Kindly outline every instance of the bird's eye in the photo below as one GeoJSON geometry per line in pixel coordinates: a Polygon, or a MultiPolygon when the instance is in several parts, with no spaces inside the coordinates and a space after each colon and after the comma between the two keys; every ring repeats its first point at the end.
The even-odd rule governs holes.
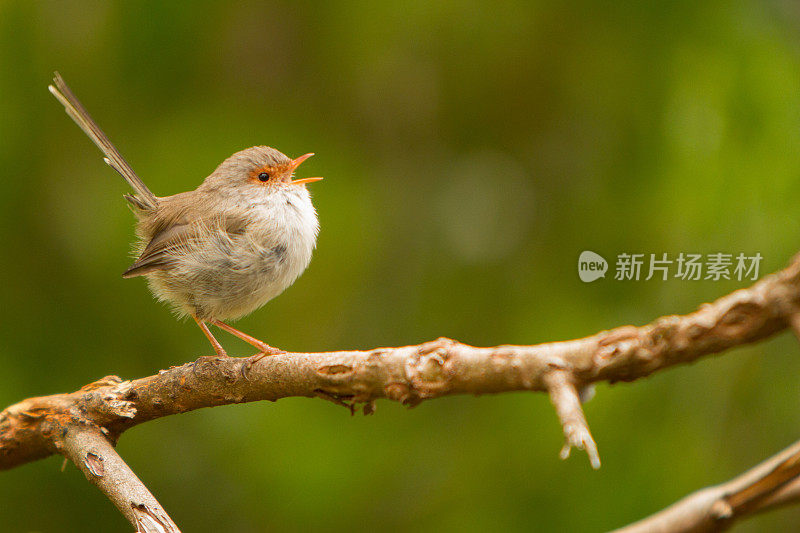
{"type": "Polygon", "coordinates": [[[268,181],[270,177],[268,173],[264,172],[263,172],[258,175],[258,179],[263,182],[264,182],[268,181]]]}

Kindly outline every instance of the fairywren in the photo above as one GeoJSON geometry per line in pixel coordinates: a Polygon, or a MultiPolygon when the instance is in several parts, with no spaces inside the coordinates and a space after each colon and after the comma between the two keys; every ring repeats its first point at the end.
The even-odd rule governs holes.
{"type": "Polygon", "coordinates": [[[136,230],[138,259],[123,273],[123,277],[146,276],[154,296],[172,305],[178,315],[193,317],[220,357],[228,355],[206,325],[213,324],[255,346],[261,353],[257,357],[281,351],[222,322],[249,314],[285,290],[308,267],[319,230],[317,215],[305,185],[323,178],[317,177],[292,180],[295,170],[311,153],[292,159],[275,149],[265,146],[256,146],[237,152],[226,159],[194,190],[164,197],[156,197],[134,172],[70,90],[59,74],[55,72],[54,83],[47,88],[64,106],[67,113],[103,152],[105,162],[120,174],[134,190],[134,194],[125,196],[138,220],[136,230]]]}

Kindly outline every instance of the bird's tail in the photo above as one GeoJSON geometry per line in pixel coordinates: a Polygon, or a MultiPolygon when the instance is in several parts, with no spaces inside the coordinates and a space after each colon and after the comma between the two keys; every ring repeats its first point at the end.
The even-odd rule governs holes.
{"type": "Polygon", "coordinates": [[[158,203],[157,197],[153,194],[133,170],[106,136],[93,120],[86,110],[68,87],[57,71],[54,75],[54,85],[49,85],[48,89],[64,106],[67,113],[105,155],[104,161],[121,175],[136,192],[136,196],[125,195],[127,199],[138,208],[145,210],[154,209],[158,203]]]}

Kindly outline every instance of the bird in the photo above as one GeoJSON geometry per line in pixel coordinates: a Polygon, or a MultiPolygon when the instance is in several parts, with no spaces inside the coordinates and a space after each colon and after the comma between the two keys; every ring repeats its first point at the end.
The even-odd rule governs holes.
{"type": "Polygon", "coordinates": [[[323,179],[319,177],[293,179],[296,168],[314,153],[308,153],[293,159],[268,146],[254,146],[237,152],[226,159],[194,190],[161,197],[154,195],[121,155],[72,92],[59,73],[55,72],[49,90],[64,107],[67,113],[104,154],[104,161],[125,179],[134,192],[124,196],[137,219],[135,252],[138,257],[123,274],[124,278],[145,277],[152,293],[158,300],[168,303],[179,317],[193,317],[219,357],[227,357],[226,351],[208,327],[213,325],[238,337],[260,350],[251,359],[284,352],[225,323],[249,314],[280,294],[296,280],[309,265],[319,232],[319,220],[306,185],[323,179]]]}

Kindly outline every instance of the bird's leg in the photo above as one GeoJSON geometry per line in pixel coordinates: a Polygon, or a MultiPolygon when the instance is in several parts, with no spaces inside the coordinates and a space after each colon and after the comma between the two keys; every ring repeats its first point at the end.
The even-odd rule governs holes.
{"type": "Polygon", "coordinates": [[[256,361],[267,355],[274,355],[284,353],[286,353],[282,350],[271,346],[260,340],[238,330],[225,323],[218,320],[209,320],[209,322],[215,325],[250,344],[258,349],[261,353],[253,357],[256,358],[252,362],[256,361]]]}
{"type": "Polygon", "coordinates": [[[209,341],[219,357],[227,357],[227,354],[222,346],[216,339],[213,335],[204,321],[200,319],[196,316],[192,315],[194,319],[209,341]]]}

